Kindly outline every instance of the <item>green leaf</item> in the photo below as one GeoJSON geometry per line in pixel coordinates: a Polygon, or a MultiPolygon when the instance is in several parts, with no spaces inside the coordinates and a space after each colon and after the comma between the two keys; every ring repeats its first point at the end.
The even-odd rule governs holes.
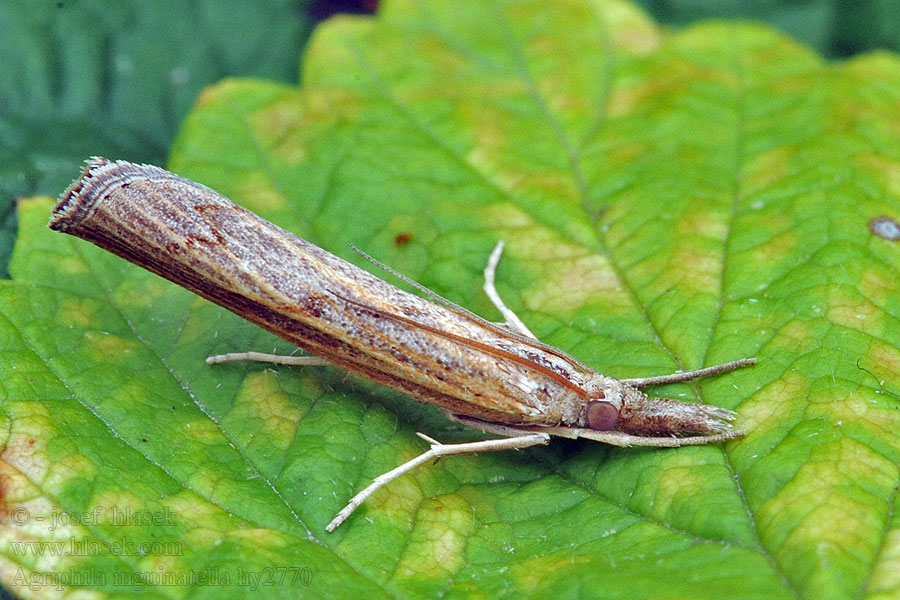
{"type": "Polygon", "coordinates": [[[769,28],[711,23],[666,35],[627,3],[598,1],[458,3],[397,1],[385,4],[378,18],[336,18],[318,29],[305,57],[302,89],[263,81],[231,80],[206,90],[175,143],[169,166],[338,254],[355,261],[349,242],[489,319],[499,317],[480,292],[482,267],[496,239],[508,242],[499,273],[499,292],[540,337],[616,377],[647,376],[756,355],[758,367],[697,383],[660,387],[654,393],[735,408],[747,437],[729,444],[668,450],[614,449],[587,442],[564,442],[516,453],[460,457],[421,467],[378,493],[332,535],[323,527],[348,498],[377,475],[426,449],[416,430],[449,442],[474,438],[433,410],[333,369],[266,369],[254,364],[208,367],[202,357],[224,351],[290,349],[235,317],[95,247],[46,230],[49,200],[24,201],[12,281],[0,287],[0,399],[5,418],[2,486],[4,538],[21,542],[87,540],[108,551],[36,558],[27,545],[4,545],[3,583],[20,594],[30,578],[89,575],[71,588],[159,596],[244,595],[241,576],[264,577],[271,568],[303,568],[310,579],[258,587],[271,597],[365,597],[887,598],[898,588],[900,424],[900,245],[869,230],[874,216],[900,219],[900,146],[896,145],[900,60],[880,53],[833,65],[769,28]],[[113,509],[164,520],[122,526],[112,520],[113,509]],[[189,579],[199,573],[231,577],[229,586],[189,579]],[[46,520],[65,513],[79,518],[52,532],[46,520]],[[143,554],[112,551],[120,540],[145,546],[143,554]]]}
{"type": "Polygon", "coordinates": [[[91,155],[112,155],[138,161],[162,162],[180,122],[204,87],[227,76],[257,76],[296,81],[297,56],[309,30],[302,10],[307,0],[271,0],[249,3],[238,0],[206,0],[188,3],[146,2],[107,2],[103,0],[34,1],[0,0],[0,64],[11,66],[0,70],[0,276],[4,276],[15,234],[11,199],[26,195],[58,193],[69,182],[71,165],[91,155]]]}

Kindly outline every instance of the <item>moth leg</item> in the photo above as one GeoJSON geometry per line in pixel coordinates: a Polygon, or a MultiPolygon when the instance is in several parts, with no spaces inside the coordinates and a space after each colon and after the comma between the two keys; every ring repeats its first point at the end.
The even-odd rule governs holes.
{"type": "Polygon", "coordinates": [[[619,431],[601,431],[585,428],[558,426],[513,427],[484,421],[465,416],[446,413],[447,418],[464,425],[483,432],[509,436],[521,436],[539,433],[571,439],[587,439],[619,447],[639,446],[658,447],[676,447],[692,445],[703,445],[721,442],[744,436],[746,431],[740,430],[726,431],[714,434],[699,435],[682,437],[668,436],[651,437],[634,435],[619,431]]]}
{"type": "Polygon", "coordinates": [[[507,437],[511,437],[531,435],[544,432],[544,428],[529,428],[526,426],[519,427],[490,422],[444,411],[445,416],[450,420],[475,430],[485,433],[507,437]]]}
{"type": "Polygon", "coordinates": [[[722,442],[744,436],[746,431],[740,430],[735,430],[712,434],[681,437],[669,436],[647,437],[634,435],[618,431],[598,431],[589,429],[579,428],[551,427],[546,430],[549,434],[572,439],[586,439],[620,447],[640,446],[649,447],[665,447],[670,448],[694,445],[704,445],[722,442]]]}
{"type": "Polygon", "coordinates": [[[505,246],[504,241],[498,241],[489,258],[484,270],[484,280],[483,289],[493,304],[503,316],[507,327],[512,330],[533,339],[538,339],[518,317],[514,312],[505,305],[496,290],[495,285],[495,277],[496,269],[505,246]]]}
{"type": "Polygon", "coordinates": [[[294,366],[325,366],[333,363],[325,359],[313,356],[294,356],[270,354],[255,352],[247,352],[231,353],[209,356],[206,360],[207,364],[216,364],[228,362],[243,361],[255,361],[294,366]]]}
{"type": "Polygon", "coordinates": [[[643,387],[688,381],[731,371],[741,368],[754,365],[756,361],[755,357],[742,359],[693,371],[682,372],[659,376],[643,378],[622,379],[621,382],[627,384],[639,389],[643,387]]]}
{"type": "Polygon", "coordinates": [[[531,433],[526,435],[466,443],[450,444],[443,444],[421,433],[416,434],[429,443],[430,449],[413,459],[375,478],[371,484],[354,496],[326,527],[326,531],[331,532],[339,526],[369,497],[377,490],[423,463],[446,456],[515,449],[522,449],[536,445],[547,444],[550,440],[550,436],[544,433],[531,433]]]}

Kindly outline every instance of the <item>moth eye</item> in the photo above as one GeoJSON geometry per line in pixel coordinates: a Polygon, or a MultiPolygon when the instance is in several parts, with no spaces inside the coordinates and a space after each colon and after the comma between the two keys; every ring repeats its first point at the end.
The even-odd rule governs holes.
{"type": "Polygon", "coordinates": [[[610,431],[616,426],[619,416],[619,412],[612,403],[603,401],[593,401],[588,403],[586,413],[586,421],[589,428],[594,430],[603,431],[610,431]]]}

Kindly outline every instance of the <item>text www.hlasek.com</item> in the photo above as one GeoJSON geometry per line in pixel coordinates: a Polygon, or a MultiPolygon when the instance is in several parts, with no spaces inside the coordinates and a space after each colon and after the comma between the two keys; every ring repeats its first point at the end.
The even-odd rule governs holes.
{"type": "Polygon", "coordinates": [[[85,536],[79,539],[73,537],[68,539],[55,541],[10,541],[10,547],[14,556],[52,556],[56,557],[69,556],[138,556],[157,555],[184,556],[183,544],[177,541],[167,542],[146,542],[136,543],[123,537],[118,540],[101,542],[85,536]]]}

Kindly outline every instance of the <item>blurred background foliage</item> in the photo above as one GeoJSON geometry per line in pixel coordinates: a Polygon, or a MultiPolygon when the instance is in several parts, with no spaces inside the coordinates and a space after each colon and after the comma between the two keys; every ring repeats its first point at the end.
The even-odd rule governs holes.
{"type": "Polygon", "coordinates": [[[661,24],[680,28],[698,21],[711,19],[748,20],[764,22],[784,32],[829,58],[838,59],[874,49],[900,50],[900,0],[640,0],[637,2],[661,24]]]}
{"type": "MultiPolygon", "coordinates": [[[[57,196],[77,174],[78,165],[92,154],[165,165],[169,146],[182,119],[205,86],[227,77],[256,77],[298,83],[300,54],[316,23],[337,13],[373,13],[378,0],[194,0],[186,3],[169,0],[0,0],[0,133],[0,277],[8,277],[6,267],[16,233],[14,198],[33,195],[57,196]]],[[[639,3],[662,25],[677,29],[705,19],[763,20],[815,49],[827,57],[837,59],[873,49],[896,50],[900,44],[900,0],[644,0],[639,3]]]]}

